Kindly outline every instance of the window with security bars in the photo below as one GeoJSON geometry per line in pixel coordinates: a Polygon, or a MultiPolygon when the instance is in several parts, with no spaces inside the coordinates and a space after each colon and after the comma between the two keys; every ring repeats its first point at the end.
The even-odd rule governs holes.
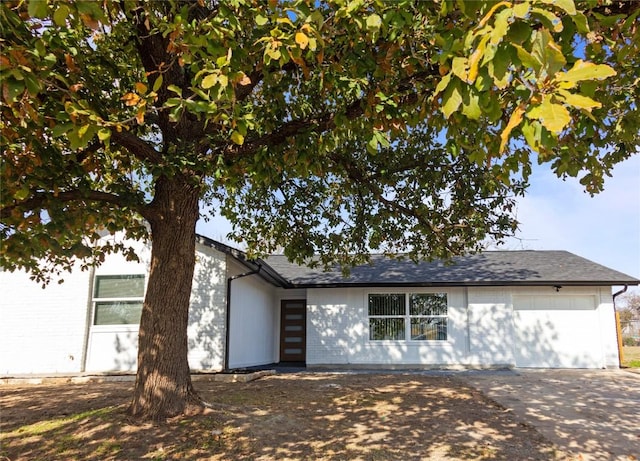
{"type": "Polygon", "coordinates": [[[376,341],[382,340],[441,341],[447,340],[448,309],[447,293],[386,293],[384,294],[368,294],[369,339],[376,341]]]}
{"type": "Polygon", "coordinates": [[[139,324],[143,304],[144,294],[144,275],[111,275],[107,276],[96,276],[93,296],[94,308],[94,325],[116,325],[139,324]]]}

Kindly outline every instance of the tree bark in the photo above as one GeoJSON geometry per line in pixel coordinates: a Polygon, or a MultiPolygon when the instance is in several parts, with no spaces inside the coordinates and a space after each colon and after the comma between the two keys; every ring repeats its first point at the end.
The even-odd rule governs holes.
{"type": "Polygon", "coordinates": [[[188,352],[187,332],[190,297],[195,264],[195,226],[199,216],[199,188],[192,178],[172,178],[160,177],[156,184],[155,197],[144,214],[151,227],[152,250],[149,277],[139,329],[138,352],[138,365],[134,393],[129,412],[132,416],[148,419],[159,420],[184,413],[193,405],[202,405],[193,388],[187,356],[188,352]]]}

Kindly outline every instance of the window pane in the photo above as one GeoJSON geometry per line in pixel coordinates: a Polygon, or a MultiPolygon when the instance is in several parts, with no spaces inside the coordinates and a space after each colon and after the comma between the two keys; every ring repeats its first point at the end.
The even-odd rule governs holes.
{"type": "Polygon", "coordinates": [[[410,294],[410,315],[447,315],[447,293],[430,293],[428,294],[410,294]]]}
{"type": "Polygon", "coordinates": [[[368,312],[370,316],[375,315],[385,316],[400,315],[405,315],[405,298],[404,294],[370,294],[368,298],[368,312]]]}
{"type": "Polygon", "coordinates": [[[447,319],[439,317],[437,318],[431,317],[433,318],[411,318],[411,340],[447,340],[447,319]]]}
{"type": "Polygon", "coordinates": [[[117,275],[115,276],[98,276],[96,279],[95,294],[94,298],[119,298],[144,297],[144,275],[117,275]]]}
{"type": "Polygon", "coordinates": [[[95,325],[109,325],[132,324],[139,324],[143,304],[142,301],[115,301],[113,302],[96,302],[95,311],[95,325]]]}
{"type": "Polygon", "coordinates": [[[369,318],[370,330],[370,340],[403,340],[405,337],[405,321],[401,318],[369,318]]]}

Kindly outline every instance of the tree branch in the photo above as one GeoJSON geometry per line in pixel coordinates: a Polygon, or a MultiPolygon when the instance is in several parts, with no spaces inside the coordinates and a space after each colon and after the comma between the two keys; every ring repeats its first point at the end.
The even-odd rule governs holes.
{"type": "Polygon", "coordinates": [[[157,164],[162,161],[162,155],[149,144],[131,133],[126,131],[122,131],[120,132],[115,129],[112,130],[111,138],[115,143],[126,149],[138,159],[141,161],[150,162],[157,164]]]}
{"type": "Polygon", "coordinates": [[[58,202],[89,201],[107,203],[123,207],[125,206],[137,209],[141,212],[144,204],[140,203],[132,207],[131,201],[121,196],[109,193],[98,191],[87,191],[73,190],[61,192],[54,196],[54,194],[49,192],[40,192],[25,200],[0,208],[0,219],[8,218],[15,209],[22,209],[33,210],[41,207],[51,198],[58,202]]]}

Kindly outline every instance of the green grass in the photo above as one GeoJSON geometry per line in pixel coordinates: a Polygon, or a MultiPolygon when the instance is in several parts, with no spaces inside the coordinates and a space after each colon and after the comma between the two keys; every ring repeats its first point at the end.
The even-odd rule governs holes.
{"type": "Polygon", "coordinates": [[[640,346],[624,346],[623,349],[623,360],[622,364],[624,367],[635,368],[640,368],[640,346]]]}
{"type": "Polygon", "coordinates": [[[62,428],[70,423],[93,417],[103,417],[108,415],[114,411],[117,407],[112,406],[78,413],[61,418],[41,421],[20,427],[6,435],[10,436],[13,435],[28,436],[35,436],[44,434],[62,428]]]}

